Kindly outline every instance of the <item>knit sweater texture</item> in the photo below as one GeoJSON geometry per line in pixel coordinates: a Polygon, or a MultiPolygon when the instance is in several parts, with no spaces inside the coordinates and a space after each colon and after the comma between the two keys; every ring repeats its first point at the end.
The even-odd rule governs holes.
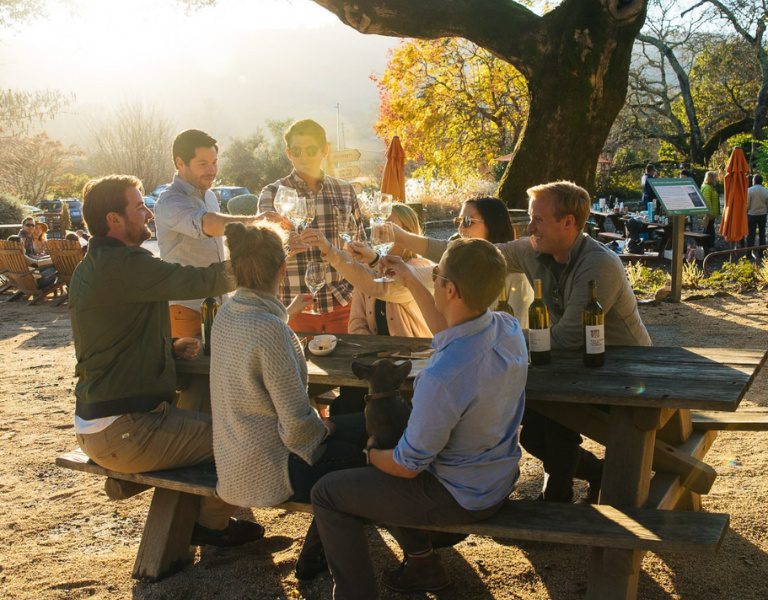
{"type": "Polygon", "coordinates": [[[288,464],[289,453],[294,453],[309,464],[314,464],[321,455],[327,430],[316,411],[310,406],[307,391],[307,366],[299,340],[287,325],[287,312],[275,295],[239,288],[230,301],[224,304],[217,314],[213,324],[210,375],[210,383],[213,424],[213,445],[218,478],[217,493],[225,501],[238,506],[266,507],[286,501],[294,494],[289,479],[288,464]]]}

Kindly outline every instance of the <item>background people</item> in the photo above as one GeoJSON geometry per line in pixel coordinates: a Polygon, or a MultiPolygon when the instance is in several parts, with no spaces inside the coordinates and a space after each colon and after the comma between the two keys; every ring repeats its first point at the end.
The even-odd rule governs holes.
{"type": "Polygon", "coordinates": [[[705,252],[709,252],[714,247],[716,235],[715,230],[715,221],[720,215],[720,206],[719,195],[715,187],[718,180],[718,175],[716,171],[707,171],[701,189],[701,193],[707,207],[707,215],[704,216],[703,229],[704,233],[710,236],[709,240],[705,248],[705,252]]]}
{"type": "MultiPolygon", "coordinates": [[[[747,246],[754,246],[757,239],[757,245],[766,245],[766,221],[768,214],[768,189],[763,184],[763,176],[757,173],[753,178],[753,185],[748,189],[747,208],[747,221],[748,225],[747,246]]],[[[753,253],[754,258],[758,258],[757,253],[753,253]]]]}

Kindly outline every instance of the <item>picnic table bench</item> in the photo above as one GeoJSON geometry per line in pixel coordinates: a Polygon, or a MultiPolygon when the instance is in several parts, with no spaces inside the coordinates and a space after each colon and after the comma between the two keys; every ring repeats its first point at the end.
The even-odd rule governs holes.
{"type": "MultiPolygon", "coordinates": [[[[715,551],[727,526],[727,516],[697,512],[717,473],[703,461],[717,434],[715,424],[696,431],[690,411],[735,412],[755,373],[766,361],[765,353],[755,350],[641,347],[610,347],[604,368],[584,369],[580,352],[553,352],[551,365],[530,367],[526,389],[528,406],[606,445],[603,481],[599,505],[555,505],[539,502],[513,502],[494,518],[482,523],[440,529],[447,531],[590,546],[594,548],[589,575],[588,599],[636,598],[641,555],[646,551],[663,549],[698,553],[715,551]]],[[[156,487],[134,570],[135,577],[159,578],[185,562],[199,495],[212,495],[216,480],[211,466],[135,475],[108,472],[83,457],[70,454],[58,459],[60,466],[156,487]]],[[[355,353],[377,350],[406,353],[429,342],[423,339],[350,335],[339,337],[358,346],[340,343],[332,355],[308,358],[309,383],[319,390],[338,385],[363,386],[349,368],[355,353]]],[[[187,400],[200,403],[206,400],[209,357],[202,356],[194,361],[177,361],[178,377],[185,382],[187,400]]],[[[426,367],[426,360],[413,360],[412,377],[426,367]]],[[[308,510],[306,505],[285,504],[277,508],[308,510]]]]}

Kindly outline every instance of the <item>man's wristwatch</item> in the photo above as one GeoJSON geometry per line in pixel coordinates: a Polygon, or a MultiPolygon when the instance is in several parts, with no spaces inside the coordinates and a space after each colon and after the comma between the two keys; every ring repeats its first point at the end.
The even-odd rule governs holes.
{"type": "Polygon", "coordinates": [[[369,451],[370,449],[366,447],[362,451],[365,456],[366,465],[370,465],[370,458],[369,451]]]}

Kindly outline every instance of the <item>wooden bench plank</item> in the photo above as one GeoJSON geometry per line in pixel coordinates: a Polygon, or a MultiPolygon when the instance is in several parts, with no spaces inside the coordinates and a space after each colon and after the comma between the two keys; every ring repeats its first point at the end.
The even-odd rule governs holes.
{"type": "Polygon", "coordinates": [[[692,411],[692,421],[694,430],[700,431],[719,430],[744,431],[768,431],[768,413],[765,409],[753,410],[747,410],[741,409],[734,413],[692,411]]]}
{"type": "MultiPolygon", "coordinates": [[[[445,526],[423,525],[423,529],[523,540],[629,549],[708,552],[715,552],[727,528],[728,516],[723,514],[703,513],[674,513],[648,509],[631,509],[621,510],[605,505],[582,505],[525,501],[513,501],[504,506],[494,517],[479,523],[445,526]]],[[[213,495],[215,487],[215,473],[211,464],[175,470],[134,475],[114,473],[87,461],[87,457],[79,450],[58,458],[56,464],[62,467],[96,474],[122,477],[143,483],[148,483],[175,492],[183,491],[188,495],[213,495]],[[191,483],[185,485],[180,481],[185,476],[191,476],[191,483]]],[[[173,542],[155,552],[166,557],[164,561],[171,564],[178,560],[180,547],[189,542],[188,520],[185,516],[183,531],[178,531],[178,524],[171,529],[160,527],[157,536],[164,539],[172,534],[173,542]]],[[[311,504],[288,502],[274,507],[290,511],[311,512],[311,504]]],[[[149,578],[157,577],[157,573],[139,569],[139,563],[159,564],[156,556],[150,561],[142,555],[134,572],[149,578]]],[[[157,501],[164,505],[171,504],[179,495],[171,496],[157,501]]]]}

